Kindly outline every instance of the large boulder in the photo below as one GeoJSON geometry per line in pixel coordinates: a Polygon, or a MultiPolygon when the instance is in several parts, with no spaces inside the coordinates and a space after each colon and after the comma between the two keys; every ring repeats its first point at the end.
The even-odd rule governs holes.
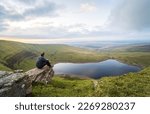
{"type": "Polygon", "coordinates": [[[20,97],[18,96],[22,97],[27,96],[31,94],[32,94],[32,83],[36,82],[46,84],[51,81],[52,76],[53,78],[54,73],[53,69],[46,66],[45,67],[41,69],[35,68],[26,72],[27,73],[23,73],[23,71],[21,70],[16,70],[13,72],[0,71],[0,97],[20,97]]]}
{"type": "Polygon", "coordinates": [[[0,71],[0,96],[3,97],[20,97],[18,96],[22,97],[27,95],[31,93],[32,91],[32,86],[31,81],[27,74],[23,73],[17,73],[2,71],[0,71]]]}
{"type": "Polygon", "coordinates": [[[35,68],[28,71],[26,73],[29,77],[32,82],[33,83],[37,83],[35,82],[40,83],[46,84],[50,82],[54,74],[54,73],[53,69],[48,67],[49,66],[46,66],[41,69],[35,68]]]}

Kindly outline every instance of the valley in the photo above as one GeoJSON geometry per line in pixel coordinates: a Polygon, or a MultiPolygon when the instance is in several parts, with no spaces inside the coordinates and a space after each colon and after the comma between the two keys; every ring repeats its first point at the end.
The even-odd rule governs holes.
{"type": "Polygon", "coordinates": [[[133,65],[137,65],[139,66],[146,67],[150,65],[150,61],[149,60],[150,56],[150,52],[147,48],[147,46],[144,48],[144,46],[141,46],[133,48],[131,45],[131,47],[125,50],[120,48],[118,48],[114,51],[110,47],[109,51],[97,51],[83,48],[79,48],[72,46],[61,44],[28,44],[16,42],[9,41],[5,41],[1,40],[0,43],[0,66],[1,70],[3,70],[8,69],[6,70],[15,69],[22,69],[25,71],[35,67],[35,62],[37,58],[40,54],[41,52],[45,52],[46,54],[46,58],[47,58],[54,64],[62,62],[85,63],[83,62],[98,62],[109,59],[114,59],[119,60],[126,63],[133,65]],[[127,50],[131,50],[132,47],[132,51],[129,51],[127,50]],[[144,50],[142,50],[145,49],[146,47],[146,51],[144,50]]]}
{"type": "Polygon", "coordinates": [[[125,74],[124,75],[111,77],[104,77],[96,80],[87,78],[80,78],[73,76],[68,75],[63,77],[64,76],[55,75],[51,83],[47,85],[35,84],[33,87],[33,96],[150,96],[150,83],[149,85],[150,77],[150,45],[148,44],[128,45],[118,46],[113,48],[97,49],[86,48],[74,46],[63,44],[29,44],[17,42],[8,41],[0,40],[0,70],[11,71],[17,69],[23,69],[24,72],[29,70],[35,67],[35,62],[37,58],[41,52],[45,52],[46,56],[45,57],[49,59],[53,65],[57,63],[62,63],[66,62],[73,63],[81,63],[100,62],[109,59],[114,59],[130,65],[138,66],[142,68],[142,72],[125,74]],[[96,81],[96,86],[94,85],[96,81]]]}

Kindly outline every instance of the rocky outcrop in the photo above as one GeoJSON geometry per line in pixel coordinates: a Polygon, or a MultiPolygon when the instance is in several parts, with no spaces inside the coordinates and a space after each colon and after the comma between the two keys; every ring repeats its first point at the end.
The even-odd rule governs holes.
{"type": "Polygon", "coordinates": [[[27,95],[32,93],[32,83],[36,82],[41,83],[42,83],[46,84],[50,82],[52,77],[53,77],[54,73],[53,69],[46,66],[42,69],[39,69],[35,68],[26,72],[27,73],[23,73],[23,71],[21,70],[17,70],[13,72],[0,71],[0,97],[20,97],[18,96],[22,97],[27,96],[27,95]]]}
{"type": "Polygon", "coordinates": [[[32,86],[31,81],[25,73],[17,73],[2,71],[0,71],[0,96],[3,97],[14,97],[25,96],[31,93],[32,91],[32,86]]]}
{"type": "Polygon", "coordinates": [[[50,82],[54,74],[54,73],[53,69],[48,67],[49,66],[46,66],[41,69],[35,68],[26,72],[26,73],[29,77],[32,82],[33,83],[37,83],[35,82],[40,83],[46,84],[50,82]]]}

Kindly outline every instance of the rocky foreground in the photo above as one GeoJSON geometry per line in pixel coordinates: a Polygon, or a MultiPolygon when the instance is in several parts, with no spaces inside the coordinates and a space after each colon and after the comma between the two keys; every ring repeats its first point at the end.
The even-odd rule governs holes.
{"type": "Polygon", "coordinates": [[[0,97],[23,97],[28,95],[32,93],[32,84],[37,82],[40,83],[46,84],[50,82],[52,77],[53,77],[54,73],[53,69],[46,66],[46,67],[42,68],[44,69],[39,69],[35,68],[24,73],[20,70],[17,70],[13,72],[1,71],[0,72],[0,97]]]}

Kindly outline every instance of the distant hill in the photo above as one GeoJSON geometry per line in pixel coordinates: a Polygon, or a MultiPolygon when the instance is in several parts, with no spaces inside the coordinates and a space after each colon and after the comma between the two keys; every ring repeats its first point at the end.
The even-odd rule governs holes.
{"type": "Polygon", "coordinates": [[[143,45],[139,46],[135,46],[127,48],[127,51],[131,51],[136,52],[134,51],[138,52],[136,51],[143,52],[150,52],[150,45],[143,45]]]}
{"type": "Polygon", "coordinates": [[[17,42],[8,41],[0,40],[0,70],[20,69],[24,69],[26,71],[34,67],[35,67],[35,62],[37,58],[40,54],[41,52],[45,52],[46,54],[46,58],[48,58],[53,64],[59,62],[81,62],[98,60],[101,58],[106,58],[96,54],[96,52],[70,46],[61,44],[29,44],[17,42]]]}
{"type": "Polygon", "coordinates": [[[115,45],[111,47],[112,46],[103,48],[95,49],[98,51],[109,51],[109,52],[113,51],[117,51],[120,52],[118,51],[125,52],[150,52],[150,45],[146,44],[147,45],[143,44],[138,44],[134,45],[132,44],[128,44],[130,45],[125,45],[115,46],[115,45]]]}
{"type": "Polygon", "coordinates": [[[108,59],[116,59],[129,64],[138,65],[144,67],[149,66],[150,64],[150,54],[149,50],[150,46],[148,45],[141,45],[121,47],[116,47],[106,50],[101,51],[97,51],[75,47],[67,45],[59,44],[29,44],[17,42],[0,40],[0,70],[7,70],[22,69],[25,71],[29,70],[35,67],[35,62],[37,58],[40,54],[41,52],[45,52],[46,54],[45,56],[54,64],[60,62],[79,62],[77,63],[86,62],[93,62],[100,61],[108,59]]]}

